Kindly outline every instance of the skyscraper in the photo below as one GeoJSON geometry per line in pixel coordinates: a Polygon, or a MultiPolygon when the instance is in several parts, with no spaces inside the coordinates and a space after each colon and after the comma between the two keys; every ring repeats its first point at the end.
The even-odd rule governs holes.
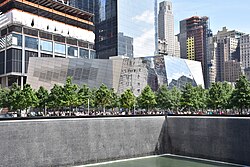
{"type": "Polygon", "coordinates": [[[216,60],[216,68],[217,70],[216,81],[227,81],[225,75],[225,70],[228,70],[225,68],[230,66],[225,66],[225,64],[227,61],[234,60],[240,61],[240,52],[239,38],[244,34],[242,33],[234,30],[228,31],[229,30],[225,27],[224,26],[220,32],[219,30],[215,36],[215,38],[217,43],[216,60]]]}
{"type": "Polygon", "coordinates": [[[208,22],[209,18],[205,16],[205,17],[194,16],[187,19],[180,21],[180,32],[179,37],[181,53],[181,58],[194,60],[199,61],[202,63],[203,74],[204,76],[205,85],[207,88],[208,82],[208,72],[207,53],[207,49],[208,37],[210,33],[209,27],[208,26],[208,22]]]}
{"type": "Polygon", "coordinates": [[[167,54],[172,55],[176,54],[175,53],[175,46],[174,25],[174,17],[173,13],[172,2],[168,1],[164,1],[159,4],[158,24],[158,30],[159,40],[161,41],[165,41],[166,43],[166,50],[167,54]]]}
{"type": "Polygon", "coordinates": [[[155,10],[154,6],[155,4],[155,0],[145,0],[136,2],[133,0],[96,0],[95,6],[96,10],[95,15],[95,44],[97,53],[97,57],[102,59],[106,59],[112,56],[125,56],[134,57],[153,56],[155,53],[155,32],[155,10]],[[128,53],[123,51],[127,48],[131,48],[132,53],[126,54],[128,53]],[[124,37],[130,40],[130,42],[124,42],[124,37]]]}

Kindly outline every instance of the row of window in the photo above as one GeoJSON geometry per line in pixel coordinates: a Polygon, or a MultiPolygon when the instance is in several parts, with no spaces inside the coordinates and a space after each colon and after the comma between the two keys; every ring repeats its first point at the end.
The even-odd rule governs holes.
{"type": "MultiPolygon", "coordinates": [[[[57,43],[55,41],[54,46],[54,50],[56,54],[66,55],[66,50],[68,56],[78,57],[78,47],[66,45],[67,44],[57,43]]],[[[14,46],[18,46],[22,47],[22,35],[20,34],[15,34],[13,33],[5,39],[5,37],[0,38],[0,49],[6,48],[5,47],[5,40],[7,40],[7,47],[12,45],[14,46]]],[[[25,47],[28,48],[36,50],[38,50],[39,44],[38,38],[31,37],[27,36],[25,36],[25,47]]],[[[40,50],[52,53],[53,51],[53,42],[51,41],[44,40],[40,39],[40,50]]],[[[79,48],[79,57],[85,58],[89,58],[89,50],[87,49],[79,48]]],[[[95,58],[95,51],[90,51],[90,58],[95,58]]]]}

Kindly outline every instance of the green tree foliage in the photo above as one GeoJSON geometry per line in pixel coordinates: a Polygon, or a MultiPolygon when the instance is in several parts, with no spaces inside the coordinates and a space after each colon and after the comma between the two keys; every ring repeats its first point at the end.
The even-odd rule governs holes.
{"type": "Polygon", "coordinates": [[[42,86],[40,87],[39,88],[36,93],[36,95],[38,99],[37,107],[41,110],[39,111],[44,111],[44,115],[45,113],[45,109],[48,102],[48,97],[49,95],[48,90],[47,90],[43,87],[42,86]]]}
{"type": "Polygon", "coordinates": [[[110,106],[114,112],[114,108],[121,106],[120,105],[120,99],[119,95],[115,92],[114,88],[111,88],[110,90],[112,98],[111,97],[111,102],[110,106]]]}
{"type": "Polygon", "coordinates": [[[121,106],[124,108],[129,110],[129,112],[132,107],[133,109],[133,105],[134,106],[136,102],[136,98],[132,91],[129,89],[125,90],[121,95],[120,102],[121,102],[121,106]]]}
{"type": "Polygon", "coordinates": [[[20,116],[20,110],[23,110],[24,108],[23,103],[24,97],[22,95],[21,87],[19,86],[15,83],[14,83],[11,88],[7,96],[6,107],[8,107],[10,111],[16,111],[18,112],[18,116],[20,116]]]}
{"type": "Polygon", "coordinates": [[[213,109],[225,109],[229,107],[231,95],[233,90],[232,86],[230,84],[226,83],[216,82],[218,83],[213,83],[208,91],[208,106],[213,109]]]}
{"type": "Polygon", "coordinates": [[[197,107],[197,98],[196,100],[197,96],[198,96],[196,91],[194,87],[189,83],[187,84],[186,84],[182,91],[181,101],[181,105],[184,109],[185,110],[192,111],[190,110],[195,110],[197,107]]]}
{"type": "Polygon", "coordinates": [[[181,106],[181,91],[175,87],[173,88],[172,88],[170,92],[171,96],[170,95],[172,103],[172,108],[170,109],[173,109],[176,113],[181,106]]]}
{"type": "Polygon", "coordinates": [[[235,88],[232,94],[232,105],[240,109],[241,114],[243,110],[250,107],[250,84],[248,80],[247,80],[245,76],[241,76],[236,82],[235,88]]]}
{"type": "Polygon", "coordinates": [[[10,103],[9,102],[8,95],[10,90],[6,88],[0,88],[0,108],[2,108],[9,107],[10,103]]]}
{"type": "Polygon", "coordinates": [[[97,105],[102,107],[102,108],[105,113],[105,107],[110,106],[111,104],[112,96],[111,92],[106,85],[102,84],[99,88],[100,89],[96,90],[95,94],[95,98],[97,105]]]}
{"type": "Polygon", "coordinates": [[[21,100],[22,104],[22,108],[20,109],[25,109],[27,113],[28,108],[33,107],[35,107],[37,105],[38,101],[38,99],[36,95],[34,90],[33,90],[29,84],[25,84],[23,90],[21,92],[21,96],[23,99],[21,100]]]}
{"type": "Polygon", "coordinates": [[[78,106],[80,102],[79,103],[78,93],[77,95],[78,85],[72,83],[72,78],[70,77],[69,76],[66,80],[66,82],[62,89],[62,97],[61,101],[63,106],[70,107],[72,111],[72,107],[78,106]]]}
{"type": "Polygon", "coordinates": [[[63,87],[59,85],[55,84],[51,90],[49,95],[48,98],[48,107],[52,109],[58,109],[63,106],[62,97],[63,99],[63,87]]]}
{"type": "Polygon", "coordinates": [[[173,99],[170,89],[169,91],[166,85],[162,85],[159,89],[156,94],[157,107],[158,107],[164,110],[172,109],[173,107],[173,99]]]}
{"type": "Polygon", "coordinates": [[[150,87],[150,86],[147,85],[143,90],[139,97],[137,98],[138,104],[140,108],[147,109],[147,111],[152,108],[157,104],[156,100],[156,96],[155,94],[150,87]]]}

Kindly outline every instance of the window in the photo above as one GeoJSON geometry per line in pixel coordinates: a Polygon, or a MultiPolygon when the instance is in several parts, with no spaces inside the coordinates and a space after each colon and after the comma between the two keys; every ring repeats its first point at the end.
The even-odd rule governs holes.
{"type": "Polygon", "coordinates": [[[65,55],[66,54],[66,50],[65,52],[66,48],[65,44],[63,44],[55,43],[55,53],[57,53],[65,55]]]}
{"type": "Polygon", "coordinates": [[[81,58],[85,58],[88,59],[89,57],[89,50],[80,48],[79,53],[80,51],[80,56],[81,58]]]}
{"type": "Polygon", "coordinates": [[[40,42],[40,47],[41,51],[43,51],[52,52],[53,48],[52,43],[53,42],[42,40],[40,42]]]}
{"type": "Polygon", "coordinates": [[[17,46],[22,46],[22,35],[18,34],[12,34],[12,45],[17,46]]]}
{"type": "Polygon", "coordinates": [[[72,56],[77,57],[78,55],[78,48],[77,47],[69,46],[68,47],[68,56],[72,56]]]}
{"type": "Polygon", "coordinates": [[[36,49],[37,51],[38,47],[38,39],[36,38],[26,36],[25,39],[25,47],[27,48],[36,49]]]}
{"type": "Polygon", "coordinates": [[[90,59],[95,59],[96,57],[96,52],[91,50],[90,53],[90,59]]]}

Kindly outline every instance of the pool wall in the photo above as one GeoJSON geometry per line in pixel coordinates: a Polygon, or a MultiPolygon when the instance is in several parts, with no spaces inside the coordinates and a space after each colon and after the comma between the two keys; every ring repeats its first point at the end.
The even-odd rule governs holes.
{"type": "Polygon", "coordinates": [[[106,161],[111,160],[136,157],[157,154],[166,154],[168,153],[224,161],[241,164],[250,165],[250,118],[210,117],[172,117],[156,116],[154,117],[135,117],[101,118],[58,119],[46,120],[22,120],[0,121],[0,166],[69,166],[106,161]]]}

